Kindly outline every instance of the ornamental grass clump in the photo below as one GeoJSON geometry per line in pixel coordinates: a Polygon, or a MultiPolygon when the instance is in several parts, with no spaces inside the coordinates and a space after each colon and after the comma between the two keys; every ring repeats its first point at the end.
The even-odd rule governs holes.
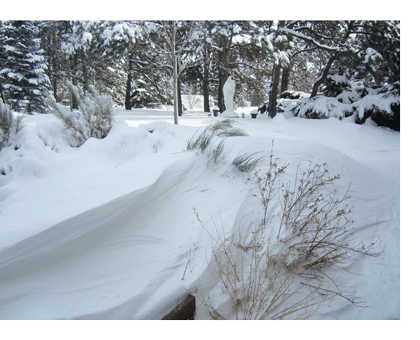
{"type": "MultiPolygon", "coordinates": [[[[198,134],[195,134],[186,141],[186,151],[193,151],[197,154],[204,153],[208,156],[207,167],[214,169],[224,163],[228,155],[228,154],[225,150],[225,141],[227,137],[242,136],[247,135],[241,131],[243,130],[230,129],[233,123],[228,120],[223,120],[207,127],[198,134]],[[217,138],[223,138],[218,143],[216,142],[217,138]]],[[[241,172],[245,173],[253,171],[258,163],[262,159],[254,157],[257,153],[246,154],[248,153],[244,153],[236,156],[232,161],[232,169],[225,172],[225,176],[235,172],[241,172]]]]}
{"type": "Polygon", "coordinates": [[[247,173],[253,171],[258,163],[259,163],[261,159],[255,157],[257,153],[253,153],[249,154],[245,153],[246,154],[240,154],[235,157],[232,162],[233,165],[235,170],[241,172],[247,173]]]}
{"type": "Polygon", "coordinates": [[[52,113],[62,121],[65,127],[71,134],[76,145],[79,146],[86,142],[90,138],[94,138],[101,139],[106,137],[113,125],[114,109],[114,104],[111,97],[107,94],[99,93],[92,85],[88,87],[88,91],[84,91],[80,88],[73,85],[67,81],[67,86],[75,98],[78,105],[78,110],[71,111],[65,106],[56,102],[53,98],[48,99],[48,103],[53,109],[52,113]]]}
{"type": "Polygon", "coordinates": [[[212,128],[206,127],[197,137],[195,134],[190,138],[187,141],[186,150],[191,151],[193,151],[197,153],[199,152],[203,153],[207,148],[210,144],[214,136],[214,132],[210,129],[212,128]]]}
{"type": "Polygon", "coordinates": [[[4,104],[0,98],[0,151],[4,147],[8,146],[10,141],[11,136],[16,134],[20,130],[21,126],[21,122],[24,115],[19,115],[15,117],[12,111],[8,105],[4,104]]]}
{"type": "Polygon", "coordinates": [[[218,121],[210,126],[210,128],[217,136],[222,137],[227,137],[244,136],[248,136],[248,134],[243,130],[239,128],[233,126],[237,123],[229,119],[223,119],[225,120],[218,121]]]}

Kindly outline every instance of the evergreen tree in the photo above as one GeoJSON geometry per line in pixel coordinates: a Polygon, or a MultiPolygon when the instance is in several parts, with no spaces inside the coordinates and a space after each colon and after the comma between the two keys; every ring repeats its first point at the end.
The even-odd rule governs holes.
{"type": "Polygon", "coordinates": [[[0,69],[0,82],[3,101],[7,102],[13,110],[28,113],[37,112],[44,113],[48,108],[44,98],[49,94],[50,86],[50,82],[46,72],[47,67],[43,53],[43,51],[40,47],[39,30],[36,22],[30,21],[3,21],[0,25],[0,56],[1,60],[0,69]]]}
{"type": "Polygon", "coordinates": [[[372,85],[381,86],[387,83],[390,84],[399,82],[400,78],[400,21],[364,21],[355,23],[353,32],[355,36],[353,44],[354,47],[352,57],[341,61],[347,61],[346,66],[353,71],[354,78],[366,80],[370,78],[373,79],[372,85]]]}
{"type": "MultiPolygon", "coordinates": [[[[206,33],[205,36],[206,45],[210,47],[212,52],[212,61],[218,70],[218,105],[221,112],[226,110],[224,99],[223,88],[225,83],[229,76],[233,76],[234,79],[240,80],[237,84],[236,93],[244,93],[255,85],[255,78],[252,80],[255,74],[251,75],[249,70],[250,62],[255,60],[259,56],[258,47],[252,40],[257,28],[251,21],[207,21],[204,27],[206,33]]],[[[248,91],[250,98],[252,92],[248,91]]]]}
{"type": "Polygon", "coordinates": [[[136,21],[112,21],[107,23],[106,28],[102,34],[106,48],[103,55],[112,59],[125,76],[126,80],[125,93],[125,97],[124,101],[126,110],[131,110],[133,103],[133,95],[135,96],[136,87],[135,85],[137,65],[142,62],[139,60],[138,55],[144,47],[143,37],[142,32],[144,28],[142,22],[136,21]]]}
{"type": "MultiPolygon", "coordinates": [[[[66,66],[67,79],[75,86],[82,84],[84,90],[87,91],[89,84],[94,84],[93,66],[97,64],[97,60],[101,55],[100,51],[97,50],[99,33],[100,21],[74,21],[66,22],[67,27],[66,32],[62,35],[61,51],[65,56],[67,61],[66,66]]],[[[71,95],[71,106],[74,110],[78,108],[76,99],[73,93],[71,95]]]]}

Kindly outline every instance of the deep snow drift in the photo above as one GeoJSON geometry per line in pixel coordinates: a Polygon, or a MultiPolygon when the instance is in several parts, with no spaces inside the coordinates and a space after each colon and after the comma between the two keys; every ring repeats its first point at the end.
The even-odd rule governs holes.
{"type": "MultiPolygon", "coordinates": [[[[255,182],[249,179],[250,175],[234,171],[229,162],[214,168],[208,166],[206,156],[185,150],[187,139],[221,118],[208,117],[204,112],[185,112],[177,127],[172,124],[172,112],[160,110],[119,110],[115,126],[104,140],[90,139],[79,148],[71,148],[59,121],[53,115],[36,115],[25,118],[25,127],[18,135],[13,146],[2,149],[0,156],[0,319],[160,319],[188,293],[198,296],[196,319],[209,319],[200,299],[214,294],[215,280],[209,271],[211,259],[211,244],[209,236],[197,219],[195,211],[209,229],[222,228],[226,234],[232,233],[240,219],[259,213],[254,196],[255,182]]],[[[266,169],[273,142],[273,152],[280,162],[290,164],[288,170],[292,173],[298,164],[327,163],[330,173],[341,175],[336,188],[343,192],[350,186],[350,204],[354,206],[354,238],[367,243],[373,243],[382,256],[360,258],[351,267],[352,277],[350,290],[361,297],[367,307],[362,309],[339,299],[322,306],[313,319],[400,319],[400,133],[368,123],[358,126],[348,119],[309,120],[279,116],[271,120],[263,114],[252,120],[247,112],[245,119],[235,119],[236,126],[249,135],[225,138],[225,149],[229,160],[242,153],[257,153],[261,160],[257,168],[266,169]]],[[[213,296],[213,302],[222,304],[224,298],[213,296]]]]}

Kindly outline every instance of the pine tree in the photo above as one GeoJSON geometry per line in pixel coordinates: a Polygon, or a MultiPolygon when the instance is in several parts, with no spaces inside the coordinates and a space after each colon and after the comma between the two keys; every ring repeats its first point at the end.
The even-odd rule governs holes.
{"type": "Polygon", "coordinates": [[[47,69],[42,49],[40,49],[40,40],[38,36],[39,31],[35,21],[3,21],[0,25],[0,55],[1,59],[0,76],[1,89],[3,100],[7,102],[13,110],[28,113],[38,112],[42,113],[47,111],[48,107],[45,102],[45,97],[49,94],[50,82],[45,70],[47,69]]]}
{"type": "Polygon", "coordinates": [[[40,21],[38,25],[40,30],[41,44],[41,48],[45,51],[44,55],[46,59],[47,68],[46,72],[50,80],[53,95],[56,101],[61,102],[65,97],[68,92],[68,89],[66,85],[67,75],[66,69],[67,63],[65,54],[61,49],[61,44],[69,27],[69,21],[55,21],[47,20],[45,21],[40,21]]]}
{"type": "Polygon", "coordinates": [[[111,21],[106,23],[106,27],[102,34],[104,42],[105,48],[103,55],[107,58],[115,61],[116,65],[125,76],[125,96],[124,101],[126,110],[131,110],[133,103],[133,96],[135,89],[135,83],[136,69],[141,61],[138,56],[144,46],[142,33],[143,29],[142,23],[138,21],[111,21]]]}
{"type": "Polygon", "coordinates": [[[363,21],[355,24],[354,33],[355,37],[353,45],[355,50],[352,56],[346,60],[348,65],[355,70],[354,78],[361,79],[365,80],[372,78],[375,86],[381,86],[387,83],[392,84],[400,81],[400,21],[363,21]]]}

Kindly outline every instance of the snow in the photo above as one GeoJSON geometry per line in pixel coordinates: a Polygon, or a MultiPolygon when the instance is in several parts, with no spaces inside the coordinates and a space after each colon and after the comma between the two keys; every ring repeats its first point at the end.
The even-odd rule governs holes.
{"type": "Polygon", "coordinates": [[[346,111],[352,111],[352,105],[340,103],[335,97],[329,97],[323,96],[313,99],[307,99],[302,106],[298,108],[298,117],[305,117],[313,112],[314,112],[321,117],[326,117],[343,118],[346,111]]]}
{"type": "Polygon", "coordinates": [[[399,103],[399,98],[395,98],[394,96],[387,96],[383,94],[369,94],[364,97],[356,103],[357,112],[359,118],[363,118],[365,113],[365,109],[369,109],[375,106],[381,110],[387,112],[391,115],[393,115],[391,108],[391,104],[395,103],[395,102],[399,103]]]}
{"type": "Polygon", "coordinates": [[[345,84],[349,82],[347,77],[343,75],[333,74],[335,75],[329,75],[328,77],[333,80],[336,84],[340,84],[341,83],[345,84]]]}
{"type": "MultiPolygon", "coordinates": [[[[207,155],[186,151],[187,140],[221,118],[209,117],[202,111],[187,111],[179,119],[179,125],[173,125],[173,112],[164,110],[136,109],[129,111],[118,109],[115,124],[107,137],[101,140],[91,138],[78,148],[73,148],[59,120],[54,115],[35,115],[24,118],[25,126],[16,137],[12,146],[3,148],[0,153],[0,195],[0,319],[160,319],[189,293],[197,296],[197,319],[209,319],[200,298],[217,293],[215,280],[210,272],[211,240],[194,213],[212,233],[233,234],[240,221],[260,212],[253,195],[255,183],[247,178],[251,175],[233,171],[228,161],[215,168],[207,167],[207,155]]],[[[342,193],[350,186],[356,240],[375,244],[376,249],[383,252],[381,256],[359,258],[351,267],[352,279],[348,285],[369,307],[360,308],[338,299],[321,307],[313,319],[328,319],[387,320],[400,318],[400,133],[376,126],[370,121],[363,125],[356,125],[351,118],[315,120],[283,117],[280,113],[272,120],[261,114],[255,121],[247,113],[244,118],[235,119],[235,127],[244,130],[249,136],[225,138],[225,147],[229,160],[241,153],[259,153],[262,159],[257,168],[266,169],[273,139],[273,152],[281,164],[290,163],[288,172],[311,161],[320,164],[327,163],[330,174],[341,174],[336,188],[342,193]]],[[[212,295],[212,299],[223,304],[222,296],[212,295]]]]}
{"type": "Polygon", "coordinates": [[[223,118],[239,118],[239,114],[234,111],[226,110],[220,114],[220,117],[223,118]]]}
{"type": "Polygon", "coordinates": [[[368,63],[370,59],[375,60],[376,58],[383,59],[381,55],[375,50],[369,47],[369,48],[366,49],[366,55],[364,61],[364,63],[368,63]]]}

